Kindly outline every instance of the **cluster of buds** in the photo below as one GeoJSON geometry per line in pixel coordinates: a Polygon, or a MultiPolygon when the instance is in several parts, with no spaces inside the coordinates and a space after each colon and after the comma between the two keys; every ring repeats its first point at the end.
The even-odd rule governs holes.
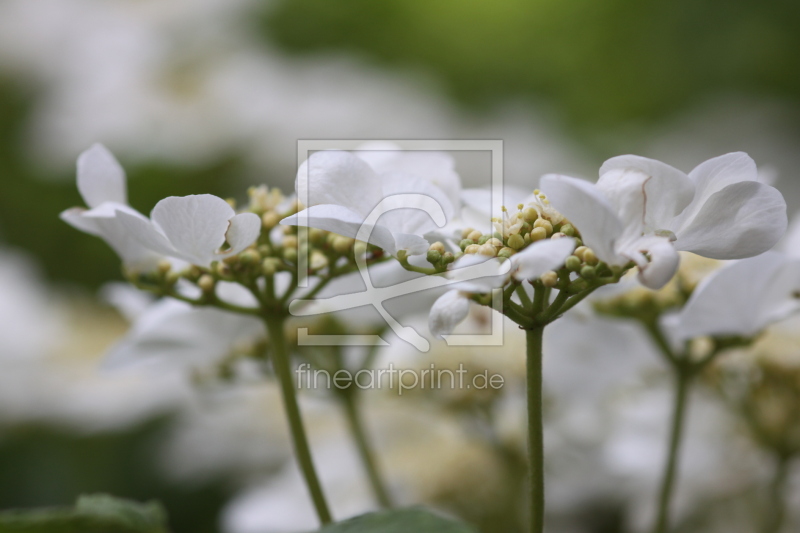
{"type": "Polygon", "coordinates": [[[462,233],[462,239],[459,244],[463,254],[480,254],[495,257],[510,257],[532,243],[546,239],[556,239],[566,236],[575,238],[579,247],[582,244],[577,230],[561,215],[551,207],[545,196],[538,190],[534,190],[535,200],[527,205],[518,204],[516,212],[511,213],[503,206],[503,218],[492,218],[494,230],[493,234],[485,234],[471,228],[465,229],[462,233]]]}
{"type": "Polygon", "coordinates": [[[441,242],[434,242],[428,249],[426,257],[427,261],[432,264],[437,271],[441,272],[447,269],[447,264],[448,265],[455,261],[456,257],[452,252],[446,250],[445,245],[441,242]]]}

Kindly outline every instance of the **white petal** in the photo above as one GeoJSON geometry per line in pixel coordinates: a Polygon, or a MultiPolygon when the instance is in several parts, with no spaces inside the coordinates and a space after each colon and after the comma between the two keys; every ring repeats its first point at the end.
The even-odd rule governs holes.
{"type": "Polygon", "coordinates": [[[372,210],[383,198],[382,186],[377,174],[367,163],[349,152],[339,151],[323,151],[315,153],[299,167],[296,182],[296,189],[299,200],[309,206],[328,204],[344,206],[363,215],[372,210]]]}
{"type": "Polygon", "coordinates": [[[705,279],[696,289],[679,316],[677,331],[678,337],[683,340],[709,335],[738,335],[749,336],[756,333],[765,326],[777,304],[793,300],[792,292],[796,287],[786,283],[786,277],[780,273],[786,264],[786,257],[778,252],[768,252],[761,255],[733,263],[722,268],[705,279]]]}
{"type": "Polygon", "coordinates": [[[754,161],[745,152],[734,152],[710,159],[699,165],[689,173],[689,177],[695,184],[695,197],[677,219],[673,229],[676,233],[690,224],[706,203],[713,195],[729,185],[745,181],[758,181],[758,172],[754,161]]]}
{"type": "Polygon", "coordinates": [[[469,300],[457,290],[451,290],[444,294],[435,301],[431,308],[429,318],[429,327],[430,331],[434,336],[439,337],[452,333],[456,326],[466,318],[469,312],[469,300]]]}
{"type": "Polygon", "coordinates": [[[120,210],[117,214],[117,218],[120,223],[131,236],[144,247],[156,253],[172,257],[177,257],[181,259],[186,259],[183,254],[177,251],[168,240],[155,226],[150,220],[139,214],[135,214],[120,210]]]}
{"type": "Polygon", "coordinates": [[[792,257],[796,257],[800,258],[800,212],[796,212],[792,217],[788,229],[778,247],[783,252],[792,257]]]}
{"type": "Polygon", "coordinates": [[[647,228],[656,230],[668,228],[672,221],[693,200],[695,189],[694,182],[685,174],[679,170],[659,161],[633,155],[624,155],[609,159],[600,168],[600,179],[596,185],[610,198],[609,190],[622,174],[637,173],[645,177],[637,185],[639,194],[643,195],[641,220],[647,228]]]}
{"type": "Polygon", "coordinates": [[[566,259],[575,250],[575,241],[571,238],[566,237],[559,239],[552,239],[536,242],[530,245],[521,252],[516,254],[511,257],[514,278],[518,280],[533,279],[538,278],[548,271],[556,269],[563,265],[566,259]]]}
{"type": "MultiPolygon", "coordinates": [[[[345,207],[336,205],[316,205],[284,219],[280,223],[284,225],[303,225],[328,231],[349,237],[355,238],[363,224],[364,216],[354,212],[345,207]]],[[[373,226],[368,242],[381,248],[388,253],[394,255],[397,251],[394,237],[390,231],[382,225],[373,226]]]]}
{"type": "Polygon", "coordinates": [[[226,241],[231,249],[223,254],[219,254],[220,258],[226,257],[237,254],[245,249],[253,243],[260,235],[262,225],[261,220],[255,213],[240,213],[229,220],[229,227],[226,233],[226,241]]]}
{"type": "Polygon", "coordinates": [[[680,261],[680,255],[675,249],[671,242],[663,238],[651,238],[647,240],[652,240],[647,249],[650,256],[650,261],[645,265],[639,267],[638,279],[645,286],[652,289],[660,289],[670,281],[677,271],[680,261]]]}
{"type": "Polygon", "coordinates": [[[448,271],[448,279],[458,282],[451,286],[465,292],[482,294],[491,292],[492,289],[503,287],[507,281],[511,272],[512,264],[510,260],[502,260],[494,257],[478,254],[465,254],[452,265],[452,269],[448,271]]]}
{"type": "Polygon", "coordinates": [[[86,233],[97,236],[102,236],[100,230],[97,226],[96,222],[93,218],[84,216],[87,210],[83,208],[76,208],[78,207],[65,210],[59,216],[62,220],[77,229],[86,233]]]}
{"type": "Polygon", "coordinates": [[[417,235],[399,233],[395,233],[393,236],[395,241],[395,252],[388,252],[394,254],[400,250],[405,250],[408,255],[421,255],[427,253],[430,243],[424,238],[417,235]]]}
{"type": "Polygon", "coordinates": [[[785,233],[788,224],[785,200],[779,191],[770,186],[754,181],[746,181],[730,185],[712,195],[692,220],[690,224],[678,232],[675,245],[678,250],[690,251],[706,257],[717,259],[729,259],[750,257],[771,249],[785,233]]]}
{"type": "Polygon", "coordinates": [[[219,197],[205,194],[182,197],[170,197],[158,202],[151,214],[151,219],[181,256],[200,266],[208,266],[215,260],[219,259],[218,251],[225,241],[230,219],[236,214],[229,204],[219,197]]]}
{"type": "Polygon", "coordinates": [[[80,154],[77,163],[77,185],[80,193],[89,208],[94,208],[105,202],[112,202],[127,204],[126,177],[123,169],[111,153],[102,144],[97,144],[80,154]]]}
{"type": "Polygon", "coordinates": [[[608,202],[595,186],[583,180],[557,175],[546,175],[541,179],[540,186],[554,207],[571,221],[580,232],[583,242],[592,249],[601,260],[612,265],[620,264],[620,258],[614,250],[614,242],[622,235],[623,227],[621,222],[608,202]]]}
{"type": "Polygon", "coordinates": [[[388,206],[394,207],[391,203],[390,197],[403,194],[402,200],[396,204],[403,207],[392,209],[381,216],[381,224],[395,232],[421,235],[438,229],[452,219],[454,212],[454,208],[444,192],[425,179],[406,174],[392,172],[380,176],[383,184],[383,193],[390,203],[388,206]],[[435,202],[436,208],[431,208],[431,199],[435,202]]]}
{"type": "Polygon", "coordinates": [[[647,200],[644,222],[647,227],[653,229],[666,229],[671,221],[691,202],[695,192],[694,182],[686,174],[671,166],[656,160],[633,155],[624,155],[609,159],[600,167],[600,179],[597,185],[602,188],[602,183],[608,179],[605,175],[617,171],[636,170],[649,177],[642,188],[647,200]]]}

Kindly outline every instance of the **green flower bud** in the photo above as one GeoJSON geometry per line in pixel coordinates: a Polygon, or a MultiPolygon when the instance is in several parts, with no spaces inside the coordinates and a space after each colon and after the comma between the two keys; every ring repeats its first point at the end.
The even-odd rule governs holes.
{"type": "Polygon", "coordinates": [[[561,226],[560,231],[566,235],[571,237],[575,235],[575,228],[570,224],[565,224],[561,226]]]}
{"type": "Polygon", "coordinates": [[[257,246],[257,250],[259,254],[263,257],[265,257],[271,255],[273,250],[272,249],[269,245],[264,244],[257,246]]]}
{"type": "Polygon", "coordinates": [[[246,266],[252,266],[257,264],[262,260],[257,250],[249,249],[244,251],[239,255],[239,259],[240,263],[246,266]]]}
{"type": "Polygon", "coordinates": [[[587,249],[584,253],[584,261],[589,265],[596,266],[599,262],[599,260],[595,254],[592,249],[587,249]]]}
{"type": "Polygon", "coordinates": [[[268,211],[262,215],[262,228],[269,230],[275,227],[279,223],[280,219],[279,215],[273,211],[268,211]]]}
{"type": "Polygon", "coordinates": [[[524,247],[525,244],[524,237],[518,234],[514,234],[509,237],[507,243],[509,247],[515,250],[518,250],[524,247]]]}
{"type": "Polygon", "coordinates": [[[434,249],[429,249],[427,253],[426,258],[428,262],[435,265],[439,263],[442,258],[442,254],[438,251],[434,249]]]}
{"type": "Polygon", "coordinates": [[[571,271],[576,272],[581,269],[582,263],[581,259],[575,255],[571,255],[566,259],[565,264],[566,268],[571,271]]]}
{"type": "Polygon", "coordinates": [[[283,258],[287,261],[291,263],[296,263],[298,255],[297,248],[284,248],[282,254],[283,258]]]}
{"type": "Polygon", "coordinates": [[[334,241],[333,248],[337,253],[344,254],[348,253],[355,243],[354,239],[342,236],[338,236],[334,241]]]}
{"type": "Polygon", "coordinates": [[[530,233],[530,241],[535,242],[547,238],[547,232],[545,228],[541,227],[535,227],[530,233]]]}
{"type": "Polygon", "coordinates": [[[163,260],[158,261],[157,268],[160,273],[163,274],[169,273],[172,267],[171,263],[167,260],[165,259],[161,259],[163,260]]]}
{"type": "Polygon", "coordinates": [[[546,236],[550,236],[553,232],[553,226],[551,222],[545,219],[541,218],[534,221],[534,228],[542,228],[546,231],[546,236]]]}
{"type": "Polygon", "coordinates": [[[492,237],[502,241],[504,237],[503,236],[500,232],[494,232],[492,235],[492,237]]]}
{"type": "Polygon", "coordinates": [[[588,265],[581,268],[580,272],[580,276],[585,279],[590,280],[595,279],[596,275],[596,271],[594,267],[588,265]]]}
{"type": "Polygon", "coordinates": [[[517,252],[512,248],[508,247],[503,247],[497,254],[498,257],[507,258],[509,258],[517,252]]]}
{"type": "Polygon", "coordinates": [[[445,265],[451,263],[455,260],[455,256],[450,252],[445,252],[442,256],[442,261],[445,265]]]}
{"type": "Polygon", "coordinates": [[[477,240],[477,244],[482,245],[484,244],[492,238],[491,236],[487,235],[483,235],[477,240]]]}
{"type": "Polygon", "coordinates": [[[401,249],[396,252],[395,256],[397,260],[402,261],[406,260],[408,256],[408,254],[407,250],[401,249]]]}
{"type": "Polygon", "coordinates": [[[468,239],[464,239],[458,244],[462,251],[463,251],[469,246],[476,243],[472,240],[467,238],[468,239]]]}

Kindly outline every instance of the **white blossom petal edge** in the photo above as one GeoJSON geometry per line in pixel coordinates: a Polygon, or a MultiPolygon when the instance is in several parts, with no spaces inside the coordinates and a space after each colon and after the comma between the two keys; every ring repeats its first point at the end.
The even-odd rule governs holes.
{"type": "Polygon", "coordinates": [[[232,207],[220,197],[204,194],[181,197],[169,197],[158,202],[152,211],[150,220],[119,212],[118,217],[127,230],[144,246],[156,252],[201,266],[208,267],[211,263],[239,253],[252,244],[259,236],[261,229],[261,220],[255,213],[236,214],[232,207]],[[228,245],[228,249],[220,250],[224,243],[228,245]]]}
{"type": "Polygon", "coordinates": [[[95,144],[80,155],[77,162],[77,185],[80,193],[89,209],[75,207],[62,212],[60,218],[77,229],[102,238],[120,257],[128,268],[147,270],[155,267],[161,256],[138,241],[119,220],[117,213],[122,212],[131,217],[146,220],[146,218],[127,204],[126,178],[124,170],[108,149],[100,144],[95,144]]]}
{"type": "Polygon", "coordinates": [[[800,259],[779,252],[771,251],[758,256],[734,262],[713,273],[700,283],[680,313],[666,317],[665,326],[676,343],[703,336],[737,336],[750,337],[760,332],[768,325],[784,318],[800,309],[798,294],[800,287],[800,259]]]}
{"type": "Polygon", "coordinates": [[[553,205],[579,229],[585,243],[606,263],[620,266],[632,261],[640,268],[640,282],[651,288],[660,288],[674,275],[679,263],[677,250],[690,251],[713,259],[737,259],[755,256],[772,248],[787,228],[786,204],[779,190],[759,181],[756,165],[746,153],[736,152],[717,157],[703,163],[687,174],[656,160],[629,155],[612,158],[601,165],[599,181],[595,184],[565,176],[549,175],[542,178],[541,187],[553,205]]]}

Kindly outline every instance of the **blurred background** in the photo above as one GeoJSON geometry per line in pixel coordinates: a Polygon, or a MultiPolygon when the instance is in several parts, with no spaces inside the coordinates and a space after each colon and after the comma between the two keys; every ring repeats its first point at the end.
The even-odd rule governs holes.
{"type": "MultiPolygon", "coordinates": [[[[625,152],[654,157],[686,171],[705,159],[731,151],[747,151],[787,198],[792,213],[800,207],[800,3],[790,0],[633,1],[541,0],[408,2],[401,0],[1,0],[0,5],[0,459],[0,508],[67,504],[82,492],[103,491],[137,499],[159,498],[167,505],[175,533],[268,531],[249,512],[248,502],[273,497],[268,480],[281,479],[289,455],[282,418],[269,410],[275,391],[226,386],[200,398],[184,382],[165,375],[156,380],[106,374],[96,369],[105,352],[128,329],[126,320],[99,295],[101,286],[121,278],[118,258],[103,242],[80,233],[58,220],[58,212],[82,203],[75,186],[75,159],[90,144],[101,141],[113,151],[128,172],[131,205],[145,214],[162,197],[203,192],[243,200],[247,186],[264,183],[291,191],[296,168],[297,139],[503,139],[506,182],[532,189],[541,174],[555,171],[594,179],[602,160],[625,152]]],[[[561,485],[563,513],[554,523],[565,532],[625,532],[636,520],[626,508],[627,495],[597,487],[599,474],[561,485]],[[574,485],[593,494],[574,502],[574,485]]],[[[408,498],[436,502],[455,512],[476,508],[470,500],[443,487],[408,498]]],[[[468,518],[488,531],[512,531],[514,525],[499,525],[497,508],[468,518]]],[[[462,163],[458,169],[467,186],[482,186],[483,173],[462,163]]],[[[320,427],[334,416],[319,406],[320,427]]],[[[275,509],[291,509],[290,503],[277,501],[275,509]]]]}

